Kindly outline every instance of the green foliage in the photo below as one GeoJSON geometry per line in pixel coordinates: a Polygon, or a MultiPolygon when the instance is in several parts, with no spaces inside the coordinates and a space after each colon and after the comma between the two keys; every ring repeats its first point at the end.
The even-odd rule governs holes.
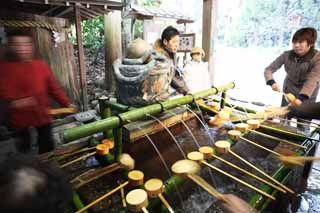
{"type": "MultiPolygon", "coordinates": [[[[104,43],[104,20],[103,16],[100,16],[93,19],[81,21],[83,22],[81,23],[82,27],[83,43],[84,46],[89,48],[91,52],[96,52],[104,43]]],[[[70,37],[71,42],[76,44],[76,34],[74,29],[70,37]]]]}
{"type": "MultiPolygon", "coordinates": [[[[134,38],[139,38],[139,37],[141,38],[142,37],[143,29],[143,21],[141,20],[136,20],[134,26],[134,30],[133,34],[134,38]]],[[[155,6],[156,1],[154,0],[138,0],[138,4],[144,6],[155,6]]]]}
{"type": "Polygon", "coordinates": [[[87,46],[91,47],[95,50],[102,46],[104,42],[104,18],[103,16],[99,16],[99,17],[92,19],[83,21],[82,26],[83,33],[84,45],[87,46]]]}
{"type": "MultiPolygon", "coordinates": [[[[301,27],[306,27],[308,26],[316,28],[319,33],[320,27],[320,0],[247,0],[242,2],[240,8],[238,8],[241,13],[237,18],[232,19],[231,24],[229,23],[227,34],[222,30],[224,32],[223,39],[227,40],[230,45],[243,46],[253,45],[270,46],[287,46],[290,44],[291,34],[301,27]],[[301,18],[300,22],[294,22],[294,18],[298,16],[302,17],[301,18]]],[[[223,21],[218,21],[219,29],[224,29],[225,27],[223,21]]],[[[221,17],[228,16],[227,12],[221,17]]],[[[320,43],[320,39],[318,39],[318,46],[320,43]]]]}

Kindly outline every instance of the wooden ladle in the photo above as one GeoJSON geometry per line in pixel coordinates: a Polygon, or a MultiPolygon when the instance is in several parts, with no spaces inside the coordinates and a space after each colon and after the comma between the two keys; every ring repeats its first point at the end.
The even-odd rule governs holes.
{"type": "Polygon", "coordinates": [[[218,156],[213,153],[213,148],[208,146],[203,146],[199,148],[199,152],[203,154],[204,155],[204,159],[211,159],[212,157],[238,170],[246,174],[251,177],[256,179],[278,190],[284,193],[286,193],[287,192],[283,189],[264,179],[251,173],[244,169],[222,158],[218,156]]]}
{"type": "Polygon", "coordinates": [[[109,147],[105,144],[98,144],[96,147],[96,151],[89,153],[73,160],[64,164],[59,166],[59,168],[64,168],[73,164],[87,158],[92,156],[96,154],[103,156],[108,154],[109,152],[109,147]]]}
{"type": "Polygon", "coordinates": [[[282,155],[278,158],[282,161],[283,164],[291,167],[296,166],[304,166],[304,163],[307,161],[320,160],[320,156],[286,156],[282,155]]]}
{"type": "Polygon", "coordinates": [[[148,196],[146,191],[142,189],[135,189],[131,191],[126,195],[126,201],[128,205],[127,206],[130,211],[137,212],[141,212],[148,213],[147,207],[148,205],[148,196]]]}
{"type": "Polygon", "coordinates": [[[235,129],[237,130],[230,130],[228,131],[228,135],[232,140],[237,141],[241,139],[243,141],[255,146],[271,153],[277,156],[280,156],[280,154],[272,150],[265,147],[250,140],[241,136],[241,133],[244,133],[248,131],[249,127],[249,125],[244,123],[240,123],[235,126],[235,129]],[[239,132],[236,132],[237,131],[239,132]]]}
{"type": "Polygon", "coordinates": [[[214,197],[219,200],[224,200],[223,195],[215,189],[203,179],[195,173],[199,172],[200,168],[199,164],[196,162],[191,160],[185,159],[184,160],[180,160],[174,163],[171,168],[172,171],[175,175],[184,176],[190,179],[200,186],[204,189],[214,197]]]}
{"type": "Polygon", "coordinates": [[[99,168],[94,170],[90,170],[76,177],[69,182],[73,185],[73,189],[77,189],[83,186],[84,185],[89,183],[100,178],[101,177],[119,169],[124,169],[129,171],[133,170],[135,166],[135,162],[133,158],[128,154],[124,153],[120,155],[118,162],[105,167],[99,168]]]}
{"type": "Polygon", "coordinates": [[[163,183],[161,179],[155,178],[151,178],[153,179],[149,179],[144,185],[144,187],[149,197],[153,198],[158,197],[164,205],[167,208],[170,213],[174,213],[173,209],[172,208],[165,198],[162,193],[163,193],[164,188],[163,187],[163,183]]]}
{"type": "Polygon", "coordinates": [[[128,173],[128,180],[104,195],[98,198],[81,209],[76,212],[76,213],[80,213],[85,211],[98,203],[105,199],[119,190],[124,187],[128,185],[129,183],[134,186],[139,186],[143,184],[144,180],[144,175],[142,171],[138,170],[133,170],[128,173]]]}
{"type": "Polygon", "coordinates": [[[196,152],[191,152],[187,154],[188,159],[195,161],[201,164],[203,164],[216,171],[246,186],[263,195],[273,200],[275,200],[275,197],[274,197],[250,184],[220,169],[208,163],[204,160],[204,156],[202,153],[198,152],[194,151],[196,152]]]}

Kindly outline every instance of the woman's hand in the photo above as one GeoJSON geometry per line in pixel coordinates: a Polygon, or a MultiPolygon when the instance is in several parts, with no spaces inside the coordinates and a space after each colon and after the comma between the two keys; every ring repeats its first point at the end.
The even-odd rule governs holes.
{"type": "Polygon", "coordinates": [[[232,213],[255,213],[256,211],[255,209],[250,206],[250,205],[240,198],[232,194],[224,194],[221,201],[222,203],[222,207],[224,208],[225,212],[232,213]]]}
{"type": "Polygon", "coordinates": [[[273,83],[271,87],[273,91],[280,92],[281,92],[281,90],[278,84],[277,83],[273,83]]]}

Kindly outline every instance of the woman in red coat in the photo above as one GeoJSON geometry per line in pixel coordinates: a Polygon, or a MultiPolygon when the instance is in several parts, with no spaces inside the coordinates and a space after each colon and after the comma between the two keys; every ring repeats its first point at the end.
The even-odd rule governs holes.
{"type": "Polygon", "coordinates": [[[17,150],[21,152],[29,152],[31,147],[30,132],[30,128],[36,128],[38,135],[38,139],[39,153],[44,153],[54,149],[54,143],[51,134],[51,129],[50,125],[52,118],[48,113],[50,106],[49,97],[53,98],[63,106],[69,107],[73,106],[60,87],[54,77],[49,67],[44,61],[34,58],[34,48],[32,36],[18,35],[9,35],[8,40],[8,52],[6,61],[0,61],[0,101],[6,103],[7,107],[7,114],[9,126],[17,131],[20,140],[16,144],[17,150]]]}

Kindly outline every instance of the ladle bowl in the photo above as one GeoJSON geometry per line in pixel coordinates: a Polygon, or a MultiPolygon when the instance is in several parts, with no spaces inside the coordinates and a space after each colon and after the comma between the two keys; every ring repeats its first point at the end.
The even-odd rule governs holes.
{"type": "Polygon", "coordinates": [[[128,209],[131,211],[135,212],[139,212],[146,208],[148,205],[148,196],[146,191],[142,189],[135,189],[131,191],[126,195],[126,201],[128,205],[128,209]]]}
{"type": "Polygon", "coordinates": [[[240,140],[241,132],[237,130],[229,130],[228,133],[227,132],[229,138],[234,141],[239,141],[240,140]]]}
{"type": "Polygon", "coordinates": [[[217,152],[222,153],[228,153],[230,149],[231,146],[229,142],[228,141],[220,140],[221,141],[216,141],[215,144],[214,144],[217,151],[217,152]]]}
{"type": "Polygon", "coordinates": [[[142,171],[138,170],[133,170],[129,172],[128,175],[129,183],[130,181],[131,185],[135,186],[139,186],[143,184],[144,180],[144,173],[142,171]]]}
{"type": "Polygon", "coordinates": [[[174,163],[171,167],[172,172],[177,175],[191,174],[195,174],[195,173],[199,172],[200,169],[200,165],[192,160],[184,159],[185,160],[180,160],[174,163]]]}
{"type": "Polygon", "coordinates": [[[199,148],[198,151],[203,154],[205,160],[206,159],[211,159],[212,157],[213,152],[213,148],[209,146],[203,146],[199,148]]]}
{"type": "Polygon", "coordinates": [[[246,133],[248,131],[249,127],[249,125],[245,123],[239,123],[235,125],[235,130],[237,130],[241,132],[242,133],[246,133]]]}
{"type": "Polygon", "coordinates": [[[162,193],[163,191],[163,183],[161,179],[155,178],[153,178],[149,180],[144,184],[144,187],[149,197],[154,198],[158,196],[158,194],[162,193]]]}
{"type": "Polygon", "coordinates": [[[249,125],[249,129],[253,129],[254,130],[259,128],[260,126],[260,121],[256,119],[249,119],[251,120],[247,120],[247,124],[249,125]]]}
{"type": "Polygon", "coordinates": [[[98,144],[96,147],[96,153],[99,155],[103,156],[109,154],[109,147],[105,144],[98,144]]]}

